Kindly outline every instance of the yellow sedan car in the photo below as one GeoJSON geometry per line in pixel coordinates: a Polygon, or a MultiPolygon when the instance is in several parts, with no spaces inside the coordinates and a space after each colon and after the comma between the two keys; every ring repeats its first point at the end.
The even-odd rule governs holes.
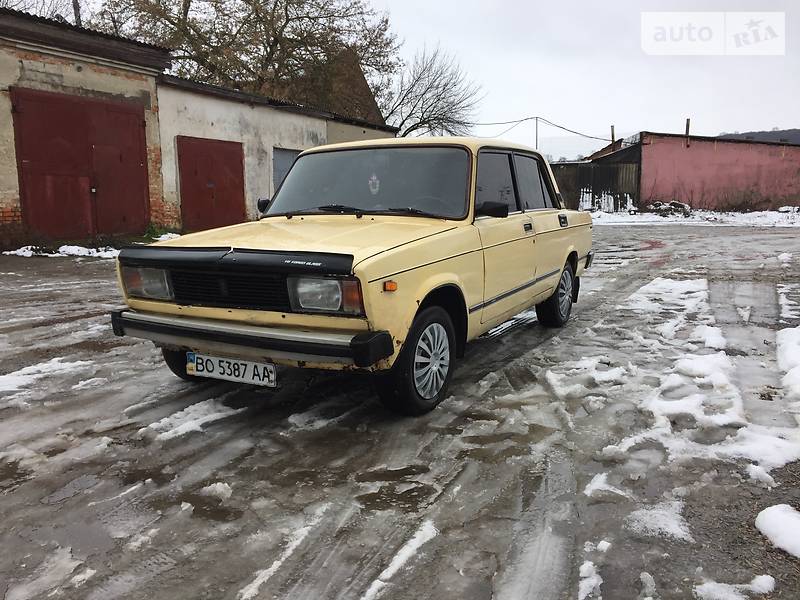
{"type": "Polygon", "coordinates": [[[152,340],[162,351],[166,364],[177,376],[194,381],[211,378],[276,387],[276,365],[339,370],[354,369],[375,372],[378,394],[387,405],[400,412],[417,416],[431,410],[445,397],[458,358],[463,356],[467,342],[521,311],[535,305],[539,321],[546,326],[563,327],[578,296],[580,276],[592,261],[591,215],[565,209],[548,164],[536,150],[513,144],[472,138],[440,137],[367,141],[318,147],[300,154],[271,202],[259,201],[260,220],[193,234],[149,246],[123,249],[118,258],[118,276],[127,307],[111,314],[115,333],[152,340]]]}

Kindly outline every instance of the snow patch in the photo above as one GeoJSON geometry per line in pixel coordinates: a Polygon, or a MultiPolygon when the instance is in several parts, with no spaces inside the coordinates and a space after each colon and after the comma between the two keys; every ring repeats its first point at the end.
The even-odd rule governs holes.
{"type": "Polygon", "coordinates": [[[602,473],[594,476],[584,489],[583,494],[591,498],[601,498],[611,496],[619,496],[625,498],[632,498],[630,493],[607,483],[608,473],[602,473]]]}
{"type": "Polygon", "coordinates": [[[112,247],[86,248],[86,247],[71,245],[61,245],[54,254],[36,246],[24,246],[16,250],[10,251],[4,251],[3,254],[24,257],[40,256],[45,257],[84,257],[108,259],[115,259],[119,254],[119,250],[112,247]]]}
{"type": "Polygon", "coordinates": [[[749,584],[727,584],[710,581],[695,586],[693,590],[695,597],[699,600],[747,600],[748,596],[745,594],[755,594],[762,595],[770,593],[774,590],[775,585],[775,581],[773,577],[766,575],[756,576],[749,584]]]}
{"type": "Polygon", "coordinates": [[[705,225],[762,227],[800,227],[800,213],[794,212],[768,211],[738,212],[721,212],[701,210],[694,210],[689,217],[675,216],[663,217],[655,213],[644,213],[630,214],[626,212],[592,212],[592,219],[595,224],[606,225],[705,225]]]}
{"type": "Polygon", "coordinates": [[[207,486],[206,486],[199,490],[198,494],[210,497],[214,497],[224,502],[230,498],[233,492],[232,488],[229,484],[222,482],[216,482],[207,486]]]}
{"type": "Polygon", "coordinates": [[[727,347],[727,343],[720,328],[706,325],[698,325],[692,332],[690,339],[692,341],[696,341],[703,342],[706,347],[721,350],[727,347]]]}
{"type": "Polygon", "coordinates": [[[682,516],[683,502],[678,500],[671,500],[662,502],[652,506],[634,511],[625,518],[625,526],[634,533],[645,536],[661,536],[679,541],[694,542],[687,523],[682,516]]]}
{"type": "Polygon", "coordinates": [[[785,503],[769,507],[761,511],[757,516],[755,522],[756,528],[775,546],[800,559],[800,512],[785,503]]]}
{"type": "Polygon", "coordinates": [[[796,298],[800,299],[800,284],[788,283],[790,284],[777,284],[777,290],[779,303],[781,310],[780,316],[784,319],[800,319],[800,301],[793,299],[796,298]]]}
{"type": "Polygon", "coordinates": [[[786,373],[782,379],[782,383],[787,392],[789,398],[795,400],[800,400],[800,327],[779,330],[776,336],[777,348],[777,358],[779,368],[786,373]]]}
{"type": "Polygon", "coordinates": [[[94,575],[96,574],[96,570],[87,567],[86,569],[72,577],[70,580],[71,585],[76,588],[80,587],[94,575]]]}
{"type": "Polygon", "coordinates": [[[388,566],[383,570],[374,582],[370,586],[360,600],[373,600],[379,596],[389,580],[416,554],[423,545],[438,535],[438,531],[431,520],[425,520],[413,537],[406,542],[395,555],[388,566]]]}
{"type": "Polygon", "coordinates": [[[220,399],[211,398],[197,403],[166,417],[139,430],[139,435],[144,435],[148,432],[156,432],[156,440],[168,440],[182,436],[192,432],[202,432],[204,426],[210,423],[230,417],[244,411],[245,407],[237,409],[231,408],[223,404],[220,399]]]}
{"type": "Polygon", "coordinates": [[[578,600],[584,600],[591,597],[601,598],[601,586],[603,579],[599,574],[595,565],[590,561],[586,561],[579,567],[579,575],[580,577],[578,595],[578,600]]]}
{"type": "Polygon", "coordinates": [[[262,585],[267,582],[282,565],[295,551],[319,522],[329,506],[327,503],[317,510],[313,515],[309,523],[303,527],[295,531],[289,536],[286,546],[280,556],[271,564],[269,568],[258,571],[253,581],[238,592],[237,597],[238,600],[250,600],[257,596],[262,585]]]}
{"type": "Polygon", "coordinates": [[[47,592],[63,582],[82,562],[72,557],[70,547],[59,547],[38,566],[32,577],[25,581],[10,586],[5,593],[4,600],[25,600],[43,597],[47,592]]]}
{"type": "Polygon", "coordinates": [[[166,241],[176,239],[181,237],[181,235],[176,233],[168,232],[154,238],[153,239],[158,242],[162,241],[166,241]]]}
{"type": "Polygon", "coordinates": [[[71,372],[76,372],[84,369],[93,364],[89,361],[74,361],[70,362],[61,357],[57,357],[47,361],[26,367],[5,375],[0,375],[0,392],[16,391],[28,386],[40,379],[47,376],[54,375],[60,375],[62,376],[71,372]]]}
{"type": "Polygon", "coordinates": [[[774,479],[762,466],[754,464],[750,464],[746,466],[746,471],[751,480],[760,482],[765,484],[768,488],[772,488],[778,485],[774,479]]]}
{"type": "Polygon", "coordinates": [[[159,530],[158,528],[152,528],[147,531],[143,533],[136,535],[126,546],[127,549],[133,551],[137,551],[143,546],[150,543],[159,530]]]}

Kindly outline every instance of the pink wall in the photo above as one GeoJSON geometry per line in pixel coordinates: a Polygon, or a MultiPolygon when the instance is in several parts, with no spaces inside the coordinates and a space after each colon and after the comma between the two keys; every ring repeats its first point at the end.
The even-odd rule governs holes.
{"type": "Polygon", "coordinates": [[[645,206],[657,200],[666,201],[676,200],[688,203],[695,208],[736,209],[764,209],[790,205],[800,206],[800,147],[763,144],[691,139],[687,149],[685,137],[671,137],[654,134],[643,134],[641,173],[641,205],[645,206]]]}

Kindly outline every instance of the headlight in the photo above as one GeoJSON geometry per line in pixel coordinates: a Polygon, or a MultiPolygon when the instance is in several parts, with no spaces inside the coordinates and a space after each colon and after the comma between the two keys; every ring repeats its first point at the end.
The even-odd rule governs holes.
{"type": "Polygon", "coordinates": [[[357,315],[363,314],[363,305],[360,285],[357,279],[343,279],[312,277],[289,277],[287,281],[292,310],[299,312],[315,312],[338,313],[357,315]]]}
{"type": "Polygon", "coordinates": [[[127,296],[150,299],[161,300],[174,300],[174,295],[172,291],[167,271],[162,269],[150,268],[142,268],[122,266],[122,278],[127,296]]]}

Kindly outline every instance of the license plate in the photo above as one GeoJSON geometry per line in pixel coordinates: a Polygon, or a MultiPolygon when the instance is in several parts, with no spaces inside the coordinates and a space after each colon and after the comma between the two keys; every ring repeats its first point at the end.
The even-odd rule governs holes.
{"type": "Polygon", "coordinates": [[[186,357],[187,362],[186,367],[187,374],[236,382],[271,387],[276,387],[276,372],[275,365],[268,363],[260,363],[241,360],[209,356],[193,352],[187,352],[186,357]]]}

